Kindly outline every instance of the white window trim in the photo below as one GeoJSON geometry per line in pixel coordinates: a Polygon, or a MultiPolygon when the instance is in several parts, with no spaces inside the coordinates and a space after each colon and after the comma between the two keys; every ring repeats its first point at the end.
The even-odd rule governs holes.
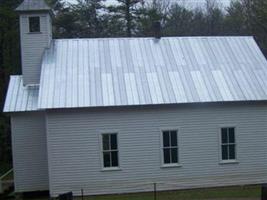
{"type": "Polygon", "coordinates": [[[163,127],[165,128],[160,128],[159,134],[160,136],[160,158],[161,162],[160,167],[163,168],[171,168],[180,167],[182,166],[180,162],[180,149],[179,138],[179,134],[180,128],[178,127],[163,127]],[[163,131],[177,131],[177,145],[178,161],[177,163],[173,163],[165,164],[164,162],[163,145],[163,131]]]}
{"type": "Polygon", "coordinates": [[[100,154],[99,152],[100,156],[98,157],[100,157],[100,161],[101,169],[100,171],[117,171],[121,170],[120,165],[120,148],[119,135],[119,131],[117,130],[105,130],[101,131],[98,132],[100,132],[99,136],[99,140],[100,154]],[[117,136],[117,143],[118,159],[118,167],[104,167],[103,153],[103,149],[102,136],[105,134],[116,134],[117,136]]]}
{"type": "Polygon", "coordinates": [[[238,126],[235,124],[222,124],[224,125],[220,125],[218,129],[218,137],[219,141],[218,145],[219,149],[219,164],[237,164],[239,163],[238,158],[238,147],[237,149],[238,145],[238,126]],[[234,135],[235,133],[235,159],[223,160],[222,157],[222,146],[221,133],[221,129],[224,128],[234,128],[235,132],[234,135]]]}

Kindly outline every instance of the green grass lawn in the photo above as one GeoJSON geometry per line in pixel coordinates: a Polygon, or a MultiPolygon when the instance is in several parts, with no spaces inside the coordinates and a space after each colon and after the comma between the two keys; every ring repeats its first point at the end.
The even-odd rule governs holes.
{"type": "MultiPolygon", "coordinates": [[[[203,189],[181,190],[178,191],[160,192],[157,193],[157,200],[182,200],[217,199],[233,199],[237,198],[256,199],[260,199],[261,190],[260,186],[238,186],[234,187],[230,187],[203,189]]],[[[137,194],[116,195],[94,196],[84,197],[84,200],[153,200],[153,193],[135,193],[137,194]]],[[[76,197],[75,200],[81,200],[81,197],[76,197]]]]}
{"type": "MultiPolygon", "coordinates": [[[[225,187],[215,188],[201,189],[181,190],[173,191],[157,192],[157,200],[215,200],[232,200],[236,199],[249,200],[260,200],[261,188],[258,184],[253,186],[243,186],[225,187]]],[[[113,195],[91,196],[87,196],[83,198],[85,200],[154,200],[153,193],[147,192],[149,193],[139,193],[131,194],[113,195]]],[[[32,197],[30,198],[23,198],[23,200],[47,200],[49,197],[32,197]]],[[[82,200],[81,197],[75,197],[74,200],[82,200]]]]}

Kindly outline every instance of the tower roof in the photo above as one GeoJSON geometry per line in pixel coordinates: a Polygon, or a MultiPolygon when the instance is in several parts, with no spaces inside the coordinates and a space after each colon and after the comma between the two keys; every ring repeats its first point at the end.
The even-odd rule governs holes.
{"type": "Polygon", "coordinates": [[[47,4],[45,1],[46,0],[24,0],[16,9],[16,11],[42,11],[47,10],[45,11],[50,11],[51,9],[47,4]]]}

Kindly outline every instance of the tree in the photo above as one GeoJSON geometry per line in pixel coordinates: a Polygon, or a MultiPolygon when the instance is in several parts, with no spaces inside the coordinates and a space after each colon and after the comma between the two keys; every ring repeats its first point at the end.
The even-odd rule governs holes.
{"type": "Polygon", "coordinates": [[[194,17],[193,11],[187,9],[177,4],[173,4],[169,10],[166,25],[166,33],[167,35],[176,36],[185,36],[192,35],[192,27],[193,15],[194,17]]]}
{"type": "Polygon", "coordinates": [[[56,38],[72,38],[79,37],[81,31],[79,30],[81,29],[80,24],[78,24],[79,17],[78,17],[76,13],[72,11],[69,7],[65,7],[67,8],[64,8],[58,12],[53,20],[53,37],[56,38]]]}
{"type": "MultiPolygon", "coordinates": [[[[0,3],[0,108],[2,111],[5,96],[10,74],[16,74],[20,72],[20,61],[19,30],[18,15],[13,10],[22,2],[19,0],[2,0],[0,3]]],[[[0,116],[0,162],[11,162],[11,145],[9,121],[7,117],[1,113],[0,116]]]]}
{"type": "Polygon", "coordinates": [[[251,1],[247,0],[242,0],[242,3],[245,10],[246,16],[245,14],[246,19],[246,23],[248,28],[248,30],[256,39],[266,56],[267,54],[267,36],[266,38],[267,32],[267,4],[266,0],[255,0],[251,1]]]}
{"type": "Polygon", "coordinates": [[[109,13],[105,13],[102,17],[102,23],[104,28],[103,29],[102,36],[105,37],[121,37],[125,36],[125,30],[124,32],[125,25],[123,21],[118,15],[109,13]]]}
{"type": "Polygon", "coordinates": [[[225,10],[227,11],[226,16],[224,21],[224,25],[225,29],[227,35],[244,35],[248,33],[247,27],[245,21],[245,11],[243,6],[241,2],[237,1],[233,1],[229,4],[231,5],[225,10]]]}
{"type": "Polygon", "coordinates": [[[267,32],[267,0],[240,0],[238,1],[233,1],[227,11],[228,12],[225,21],[225,26],[228,30],[230,34],[239,35],[251,35],[255,38],[265,55],[267,56],[267,36],[266,38],[267,32]]]}
{"type": "Polygon", "coordinates": [[[143,2],[143,0],[117,0],[118,4],[119,5],[109,6],[108,8],[110,13],[118,17],[115,17],[120,20],[124,23],[124,28],[125,34],[126,36],[131,37],[132,35],[135,31],[136,27],[136,12],[138,8],[143,2]]]}
{"type": "Polygon", "coordinates": [[[203,10],[199,8],[195,8],[193,12],[193,17],[191,25],[192,31],[191,35],[196,36],[203,36],[208,35],[207,30],[207,24],[206,15],[203,11],[203,10]]]}
{"type": "Polygon", "coordinates": [[[47,4],[52,8],[54,12],[56,12],[64,8],[65,4],[66,3],[62,1],[64,0],[46,0],[47,4]]]}
{"type": "Polygon", "coordinates": [[[102,17],[101,11],[102,12],[104,12],[104,7],[102,3],[103,0],[78,0],[78,4],[72,6],[72,12],[78,17],[77,22],[79,26],[79,34],[78,32],[79,37],[101,37],[103,32],[102,17]]]}
{"type": "Polygon", "coordinates": [[[206,0],[206,13],[207,27],[206,25],[207,31],[207,35],[222,35],[223,33],[223,27],[224,15],[221,8],[219,6],[215,0],[206,0]]]}
{"type": "Polygon", "coordinates": [[[139,36],[154,36],[154,22],[160,22],[162,26],[162,32],[165,32],[164,28],[167,14],[166,14],[168,9],[169,3],[168,1],[153,0],[152,3],[143,3],[142,5],[136,12],[137,17],[136,18],[136,35],[139,36]]]}

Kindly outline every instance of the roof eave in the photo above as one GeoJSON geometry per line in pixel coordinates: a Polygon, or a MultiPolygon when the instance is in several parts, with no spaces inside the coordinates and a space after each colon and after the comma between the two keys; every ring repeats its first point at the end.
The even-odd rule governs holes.
{"type": "Polygon", "coordinates": [[[33,10],[16,10],[18,9],[14,10],[18,13],[22,14],[31,13],[49,13],[51,17],[54,17],[55,15],[52,9],[47,9],[33,10]]]}

